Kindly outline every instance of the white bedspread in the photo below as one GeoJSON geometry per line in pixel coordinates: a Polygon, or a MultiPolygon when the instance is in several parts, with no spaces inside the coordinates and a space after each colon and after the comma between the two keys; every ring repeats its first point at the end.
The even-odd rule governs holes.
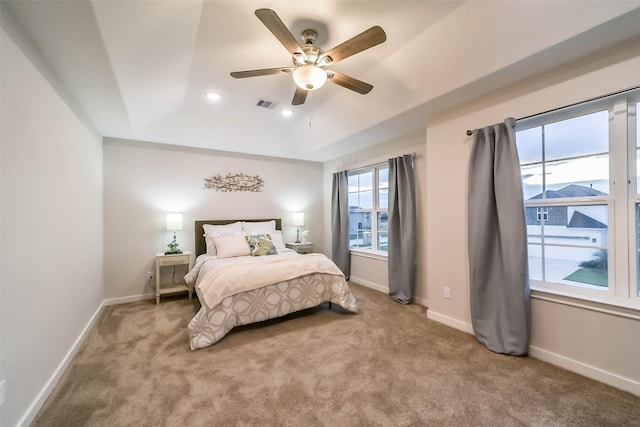
{"type": "Polygon", "coordinates": [[[296,254],[289,256],[238,257],[229,259],[219,259],[212,257],[199,260],[193,270],[185,278],[190,285],[196,279],[196,290],[209,309],[213,308],[225,298],[239,293],[256,289],[267,285],[292,279],[314,273],[322,273],[340,276],[344,275],[332,261],[322,254],[315,253],[303,255],[296,254]],[[204,274],[199,274],[202,269],[204,274]],[[209,263],[214,263],[205,267],[209,263]]]}

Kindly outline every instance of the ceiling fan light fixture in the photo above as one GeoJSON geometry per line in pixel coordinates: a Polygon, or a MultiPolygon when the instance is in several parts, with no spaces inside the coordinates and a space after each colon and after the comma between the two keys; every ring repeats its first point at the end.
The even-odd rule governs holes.
{"type": "Polygon", "coordinates": [[[296,85],[302,89],[309,91],[318,89],[324,85],[327,79],[327,73],[322,68],[309,64],[296,68],[293,72],[293,79],[296,85]]]}

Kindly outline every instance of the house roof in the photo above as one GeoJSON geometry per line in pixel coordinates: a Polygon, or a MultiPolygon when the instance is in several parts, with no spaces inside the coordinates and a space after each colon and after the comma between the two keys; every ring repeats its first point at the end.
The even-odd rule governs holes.
{"type": "MultiPolygon", "coordinates": [[[[544,192],[545,198],[549,199],[554,198],[580,197],[599,196],[606,195],[606,193],[599,191],[599,190],[584,186],[575,184],[570,184],[558,190],[548,190],[544,192]]],[[[530,200],[538,199],[542,199],[544,193],[540,193],[530,198],[530,200]]]]}
{"type": "Polygon", "coordinates": [[[607,225],[581,212],[576,210],[573,214],[566,228],[583,228],[608,229],[607,225]]]}

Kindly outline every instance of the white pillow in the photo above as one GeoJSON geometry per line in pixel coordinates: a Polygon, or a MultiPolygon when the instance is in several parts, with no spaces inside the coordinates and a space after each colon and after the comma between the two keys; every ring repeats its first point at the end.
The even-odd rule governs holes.
{"type": "Polygon", "coordinates": [[[242,221],[242,227],[247,235],[254,235],[272,233],[270,232],[276,231],[276,220],[269,220],[271,221],[257,222],[248,222],[242,221]]]}
{"type": "Polygon", "coordinates": [[[244,236],[244,233],[241,231],[232,232],[222,233],[215,232],[203,235],[205,240],[206,247],[206,251],[207,255],[216,256],[217,254],[216,247],[214,241],[215,238],[237,236],[244,236]]]}
{"type": "Polygon", "coordinates": [[[241,232],[242,230],[242,221],[237,221],[229,224],[221,225],[216,225],[204,224],[203,226],[204,234],[218,233],[222,233],[241,232]]]}
{"type": "Polygon", "coordinates": [[[226,237],[213,238],[215,245],[218,258],[227,258],[240,256],[251,255],[250,245],[249,244],[244,236],[230,236],[226,237]]]}
{"type": "Polygon", "coordinates": [[[284,243],[281,230],[274,230],[267,234],[269,234],[274,245],[277,250],[286,248],[285,243],[284,243]]]}
{"type": "Polygon", "coordinates": [[[238,221],[229,224],[219,225],[203,224],[204,235],[206,247],[206,253],[209,255],[216,256],[216,251],[215,246],[213,242],[213,238],[220,237],[224,235],[235,235],[236,232],[242,234],[242,221],[238,221]]]}

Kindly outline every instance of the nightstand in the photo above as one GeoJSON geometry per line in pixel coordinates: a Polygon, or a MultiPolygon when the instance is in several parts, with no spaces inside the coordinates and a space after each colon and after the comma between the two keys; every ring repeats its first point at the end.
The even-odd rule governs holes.
{"type": "Polygon", "coordinates": [[[181,254],[174,254],[166,255],[163,253],[157,253],[156,256],[155,266],[156,289],[156,304],[159,304],[160,298],[161,295],[166,294],[187,291],[190,299],[192,298],[193,289],[185,284],[173,284],[170,286],[161,287],[160,282],[160,271],[161,267],[184,265],[187,265],[187,271],[192,270],[192,257],[190,251],[185,251],[181,254]]]}
{"type": "Polygon", "coordinates": [[[299,243],[290,242],[292,243],[286,243],[285,246],[290,249],[292,249],[301,254],[307,254],[313,252],[313,243],[311,242],[299,243]]]}

